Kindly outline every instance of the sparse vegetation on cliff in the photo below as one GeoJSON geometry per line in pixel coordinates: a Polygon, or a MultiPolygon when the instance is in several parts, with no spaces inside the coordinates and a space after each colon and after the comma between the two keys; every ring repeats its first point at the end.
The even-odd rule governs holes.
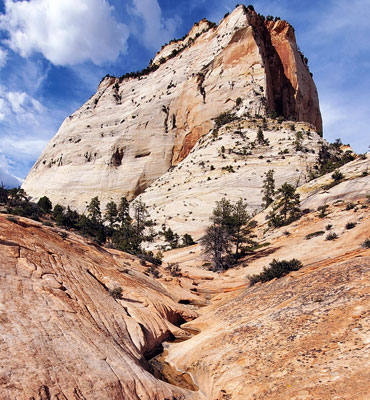
{"type": "MultiPolygon", "coordinates": [[[[53,208],[50,199],[44,195],[37,203],[29,201],[28,196],[22,188],[6,189],[2,187],[0,191],[1,196],[0,203],[5,206],[8,213],[38,220],[42,217],[44,226],[52,226],[52,222],[59,226],[69,230],[71,229],[93,240],[99,244],[106,244],[120,250],[140,256],[149,262],[156,264],[161,264],[161,259],[153,255],[153,253],[142,248],[142,243],[146,241],[152,241],[155,235],[152,229],[154,223],[150,218],[145,204],[139,201],[134,202],[131,206],[124,196],[118,206],[113,202],[108,202],[103,217],[98,197],[92,198],[87,208],[87,215],[78,213],[70,208],[57,204],[53,208]],[[131,211],[133,218],[129,215],[131,211]]],[[[192,243],[192,239],[190,235],[183,238],[184,243],[192,243]]]]}
{"type": "Polygon", "coordinates": [[[233,204],[224,197],[221,201],[217,202],[211,218],[212,224],[207,229],[205,235],[201,238],[201,243],[205,254],[212,259],[212,271],[222,271],[233,265],[240,256],[244,254],[247,249],[253,248],[256,244],[253,239],[252,230],[255,226],[246,210],[248,204],[240,200],[233,204]],[[243,244],[249,245],[249,247],[243,246],[243,244]]]}
{"type": "Polygon", "coordinates": [[[303,267],[302,263],[298,259],[294,259],[287,261],[285,260],[279,261],[275,259],[269,264],[269,267],[264,267],[263,271],[259,274],[248,277],[251,285],[253,285],[259,282],[266,282],[271,280],[275,278],[280,278],[284,276],[293,271],[296,271],[303,267]]]}
{"type": "Polygon", "coordinates": [[[268,216],[269,221],[269,225],[273,227],[279,227],[290,224],[292,222],[300,218],[302,214],[300,207],[300,196],[296,192],[295,187],[287,183],[285,183],[278,189],[277,193],[278,199],[277,197],[276,203],[273,207],[273,209],[268,216]]]}

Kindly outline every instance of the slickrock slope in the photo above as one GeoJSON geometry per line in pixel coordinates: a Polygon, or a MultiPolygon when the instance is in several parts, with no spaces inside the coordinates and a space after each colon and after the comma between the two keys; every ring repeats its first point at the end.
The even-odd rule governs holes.
{"type": "Polygon", "coordinates": [[[340,262],[328,260],[324,263],[312,265],[279,280],[245,289],[228,302],[215,303],[203,310],[204,315],[188,326],[201,330],[200,334],[183,343],[168,345],[167,361],[192,374],[194,379],[209,400],[290,399],[314,399],[331,400],[335,399],[362,400],[368,399],[370,373],[368,363],[370,352],[369,346],[370,322],[369,316],[370,262],[370,250],[357,252],[350,261],[340,262]]]}
{"type": "Polygon", "coordinates": [[[78,110],[64,121],[57,134],[49,143],[22,186],[34,199],[46,195],[55,203],[59,202],[83,211],[88,201],[97,194],[104,205],[110,199],[118,200],[122,195],[132,198],[138,195],[154,181],[187,156],[200,137],[208,133],[214,125],[213,119],[222,113],[238,108],[240,117],[247,119],[257,114],[264,115],[274,112],[287,118],[310,123],[320,132],[322,128],[317,92],[304,58],[297,48],[293,28],[285,21],[264,21],[252,10],[239,6],[216,26],[204,20],[194,27],[183,41],[172,43],[159,52],[154,60],[149,74],[121,79],[108,76],[101,82],[97,92],[78,110]]]}
{"type": "Polygon", "coordinates": [[[119,399],[125,400],[132,399],[162,400],[166,399],[201,398],[196,394],[170,385],[158,380],[145,369],[144,354],[150,352],[164,340],[182,332],[175,324],[195,318],[197,314],[176,302],[163,285],[141,273],[143,268],[134,257],[120,253],[111,253],[101,248],[90,245],[71,233],[64,241],[58,233],[35,222],[20,218],[18,224],[8,221],[4,215],[0,216],[0,399],[5,400],[82,399],[86,400],[119,399]],[[123,288],[122,299],[114,299],[107,291],[119,286],[123,288]]]}
{"type": "Polygon", "coordinates": [[[60,230],[21,218],[15,223],[0,215],[0,398],[6,400],[85,399],[221,400],[276,399],[368,399],[369,365],[370,249],[360,247],[370,233],[370,204],[367,198],[370,176],[366,174],[368,161],[360,158],[340,168],[347,180],[324,192],[323,185],[330,183],[330,177],[324,176],[298,188],[311,211],[289,226],[266,231],[265,211],[257,216],[256,239],[269,244],[242,259],[239,266],[218,274],[199,268],[199,245],[175,250],[165,255],[165,262],[180,262],[181,276],[170,276],[163,266],[159,268],[162,278],[154,280],[143,273],[145,268],[133,256],[98,247],[71,233],[64,240],[60,230]],[[305,267],[283,278],[248,288],[247,275],[257,273],[273,259],[290,259],[294,257],[301,260],[305,267]],[[150,354],[161,343],[172,338],[189,338],[189,333],[194,337],[182,342],[165,342],[159,366],[172,385],[156,378],[149,371],[144,356],[150,354]],[[122,286],[122,299],[114,299],[108,291],[122,286]],[[323,217],[314,208],[324,202],[328,206],[323,217]],[[335,232],[339,237],[332,241],[324,240],[329,232],[335,232]],[[319,233],[308,239],[307,234],[319,233]],[[352,191],[346,194],[349,183],[352,191]]]}
{"type": "Polygon", "coordinates": [[[257,137],[258,126],[263,126],[262,120],[249,121],[238,120],[224,126],[218,130],[217,137],[212,131],[199,141],[185,160],[181,162],[160,178],[139,196],[148,207],[150,214],[160,228],[163,223],[179,234],[189,233],[197,239],[203,235],[205,229],[209,224],[209,219],[216,202],[225,197],[232,201],[242,198],[247,202],[250,214],[261,209],[263,180],[267,171],[273,170],[277,188],[286,182],[295,185],[302,185],[308,180],[310,171],[318,164],[320,148],[327,142],[313,131],[313,127],[306,123],[277,122],[268,119],[263,133],[266,143],[258,144],[257,137]],[[299,131],[302,136],[300,143],[301,149],[297,151],[296,135],[299,131]]]}
{"type": "MultiPolygon", "coordinates": [[[[244,259],[240,266],[229,270],[222,274],[223,281],[215,280],[201,282],[197,287],[198,293],[210,293],[210,305],[200,310],[201,317],[184,325],[201,332],[185,343],[170,343],[166,345],[166,362],[191,375],[208,400],[286,399],[351,399],[366,400],[369,395],[368,383],[370,376],[368,361],[370,357],[369,337],[370,331],[370,250],[360,246],[369,235],[370,229],[369,200],[363,196],[353,194],[354,202],[340,200],[328,201],[327,215],[321,219],[318,212],[311,212],[289,226],[270,232],[265,231],[266,226],[260,226],[257,233],[271,244],[244,259]],[[281,279],[238,290],[238,283],[247,285],[246,275],[258,273],[274,258],[288,260],[294,257],[302,261],[305,267],[281,279]],[[325,240],[326,235],[331,232],[338,233],[338,239],[331,241],[325,240]],[[316,232],[322,232],[308,240],[305,236],[316,232]],[[355,224],[350,229],[346,226],[349,221],[355,224]]],[[[355,186],[363,178],[358,177],[351,180],[355,186]]],[[[184,259],[183,270],[191,272],[184,259]]]]}
{"type": "Polygon", "coordinates": [[[342,181],[339,184],[329,188],[328,187],[333,181],[330,173],[307,183],[298,189],[301,195],[303,209],[304,208],[317,208],[321,206],[335,202],[337,200],[342,200],[355,201],[365,197],[370,194],[370,153],[367,153],[365,156],[357,158],[355,161],[348,163],[338,169],[342,173],[343,177],[342,181]]]}

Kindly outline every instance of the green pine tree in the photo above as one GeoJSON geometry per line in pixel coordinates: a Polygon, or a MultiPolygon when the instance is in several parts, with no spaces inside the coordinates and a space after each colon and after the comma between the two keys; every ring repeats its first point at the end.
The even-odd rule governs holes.
{"type": "Polygon", "coordinates": [[[274,169],[273,171],[272,169],[265,173],[265,178],[263,182],[263,187],[262,191],[263,195],[262,199],[263,201],[262,206],[265,210],[274,200],[275,190],[274,169]]]}

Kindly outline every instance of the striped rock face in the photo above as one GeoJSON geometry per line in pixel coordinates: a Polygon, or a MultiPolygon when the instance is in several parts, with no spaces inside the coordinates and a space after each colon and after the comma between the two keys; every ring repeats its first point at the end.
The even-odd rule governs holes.
{"type": "Polygon", "coordinates": [[[108,76],[102,80],[96,93],[78,110],[65,120],[32,169],[22,187],[34,199],[47,195],[54,203],[58,202],[83,211],[92,197],[98,196],[103,204],[126,195],[130,200],[141,193],[155,181],[187,156],[202,136],[206,135],[215,125],[214,119],[222,113],[235,112],[244,120],[271,114],[283,116],[288,119],[310,123],[318,133],[322,128],[317,92],[304,57],[297,48],[293,28],[285,21],[264,21],[252,10],[239,6],[217,26],[205,20],[195,25],[185,38],[164,47],[155,57],[147,74],[127,76],[121,79],[108,76]]]}

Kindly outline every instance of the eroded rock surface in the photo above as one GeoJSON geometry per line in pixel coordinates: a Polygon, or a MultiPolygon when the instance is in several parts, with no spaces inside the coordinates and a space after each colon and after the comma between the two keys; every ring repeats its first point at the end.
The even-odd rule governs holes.
{"type": "Polygon", "coordinates": [[[189,233],[196,239],[200,239],[209,223],[209,218],[217,202],[224,197],[235,203],[241,198],[247,202],[249,214],[261,210],[263,181],[268,170],[273,170],[276,188],[287,182],[295,186],[301,185],[309,180],[310,173],[319,162],[320,148],[327,142],[314,131],[312,126],[306,123],[278,122],[266,119],[263,133],[265,142],[259,144],[257,138],[258,127],[263,125],[262,119],[254,121],[235,121],[219,128],[216,135],[214,131],[200,139],[187,158],[157,180],[138,197],[148,206],[150,214],[160,230],[163,223],[179,234],[189,233]],[[303,138],[299,140],[300,150],[297,150],[297,134],[303,138]]]}
{"type": "Polygon", "coordinates": [[[318,132],[322,130],[317,92],[304,58],[297,48],[293,28],[285,21],[264,21],[252,10],[239,6],[216,27],[204,19],[193,28],[185,39],[166,46],[157,55],[153,63],[160,67],[147,75],[122,79],[107,76],[100,84],[97,92],[78,110],[64,121],[57,134],[49,143],[22,186],[34,199],[46,195],[55,203],[67,204],[82,212],[92,197],[98,196],[103,204],[112,199],[117,201],[123,194],[131,199],[139,194],[153,182],[186,157],[200,138],[209,132],[214,125],[213,119],[222,113],[238,108],[240,118],[248,118],[273,112],[287,118],[312,123],[318,132]]]}
{"type": "Polygon", "coordinates": [[[111,253],[101,248],[90,245],[71,233],[64,241],[52,228],[41,228],[40,224],[24,219],[19,219],[17,224],[0,215],[0,330],[1,334],[0,351],[0,396],[2,400],[91,399],[143,399],[152,400],[199,398],[191,392],[162,382],[147,372],[144,355],[180,331],[176,324],[195,318],[196,313],[177,303],[162,284],[144,275],[138,261],[131,256],[120,253],[111,253]],[[108,291],[118,287],[122,287],[122,299],[113,298],[108,291]]]}
{"type": "Polygon", "coordinates": [[[370,351],[368,341],[370,330],[369,307],[369,278],[370,256],[369,251],[358,251],[352,260],[344,262],[327,262],[310,266],[279,280],[245,289],[238,295],[223,304],[217,303],[203,310],[205,315],[190,325],[203,331],[185,343],[170,345],[168,361],[192,375],[195,381],[205,393],[207,399],[331,399],[367,399],[369,394],[368,383],[370,375],[367,363],[370,351]]]}

